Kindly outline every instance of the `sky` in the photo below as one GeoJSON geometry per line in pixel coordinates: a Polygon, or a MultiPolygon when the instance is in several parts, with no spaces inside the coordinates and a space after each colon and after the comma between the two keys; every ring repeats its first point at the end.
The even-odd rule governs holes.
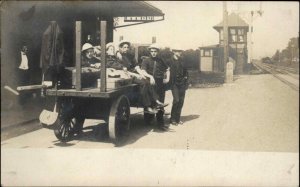
{"type": "MultiPolygon", "coordinates": [[[[165,15],[165,20],[161,21],[134,26],[119,28],[114,32],[114,41],[119,41],[119,35],[134,43],[151,43],[152,36],[156,36],[157,43],[162,47],[180,46],[184,49],[196,49],[203,46],[218,44],[218,32],[212,28],[223,20],[223,2],[213,1],[215,2],[191,1],[149,1],[149,3],[160,9],[165,15]]],[[[243,20],[250,24],[250,11],[259,11],[261,6],[263,13],[262,17],[255,13],[253,17],[253,32],[252,36],[253,44],[253,58],[260,58],[266,56],[271,56],[275,53],[277,49],[281,50],[286,47],[290,38],[299,36],[299,3],[295,1],[287,2],[270,1],[266,2],[241,1],[229,2],[227,4],[227,10],[229,14],[233,12],[238,13],[243,20]]]]}

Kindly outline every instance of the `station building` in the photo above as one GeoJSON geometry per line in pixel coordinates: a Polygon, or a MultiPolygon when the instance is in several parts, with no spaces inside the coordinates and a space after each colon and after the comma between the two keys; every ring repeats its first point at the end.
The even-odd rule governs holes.
{"type": "MultiPolygon", "coordinates": [[[[235,13],[233,13],[228,16],[228,48],[229,60],[234,63],[234,74],[243,74],[247,63],[248,56],[247,43],[247,34],[249,30],[249,25],[235,13]]],[[[206,46],[200,47],[200,61],[199,70],[202,72],[224,72],[224,56],[223,21],[213,27],[219,34],[219,43],[215,45],[206,46]]]]}

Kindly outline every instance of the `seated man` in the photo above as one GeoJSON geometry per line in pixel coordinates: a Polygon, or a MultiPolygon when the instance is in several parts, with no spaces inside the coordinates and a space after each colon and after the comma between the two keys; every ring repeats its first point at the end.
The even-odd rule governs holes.
{"type": "MultiPolygon", "coordinates": [[[[146,112],[154,114],[157,113],[156,107],[159,106],[164,106],[164,104],[159,101],[153,85],[150,84],[149,80],[145,77],[135,59],[132,55],[129,54],[130,42],[126,41],[121,41],[119,44],[119,52],[118,57],[120,61],[123,66],[123,70],[129,73],[133,78],[133,82],[140,85],[141,89],[140,93],[142,98],[141,100],[146,112]]],[[[150,82],[153,83],[153,81],[150,82]]]]}
{"type": "MultiPolygon", "coordinates": [[[[165,96],[166,84],[169,80],[169,68],[167,64],[160,58],[158,57],[159,47],[154,43],[149,46],[148,49],[150,53],[150,57],[143,60],[141,65],[142,73],[145,77],[149,78],[151,84],[154,85],[158,98],[158,99],[162,104],[165,100],[165,96]]],[[[164,116],[164,106],[160,107],[159,111],[156,115],[158,126],[163,130],[167,130],[168,128],[168,124],[167,126],[164,122],[163,114],[164,116]]]]}

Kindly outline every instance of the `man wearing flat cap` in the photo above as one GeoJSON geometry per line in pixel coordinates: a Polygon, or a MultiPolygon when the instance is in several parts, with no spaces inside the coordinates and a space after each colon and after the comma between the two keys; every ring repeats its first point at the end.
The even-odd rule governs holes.
{"type": "Polygon", "coordinates": [[[127,70],[131,72],[134,72],[138,70],[136,69],[137,63],[134,57],[134,56],[129,53],[130,49],[130,47],[131,43],[129,41],[125,40],[121,40],[119,43],[119,51],[117,51],[117,56],[121,62],[124,68],[127,68],[124,70],[127,70]]]}
{"type": "Polygon", "coordinates": [[[155,90],[158,96],[158,102],[157,102],[159,105],[157,115],[156,113],[157,124],[160,129],[164,131],[168,129],[168,124],[167,126],[164,122],[164,107],[168,104],[164,104],[165,96],[166,85],[164,84],[167,82],[165,78],[165,74],[167,73],[169,69],[167,65],[162,59],[157,56],[159,51],[159,46],[158,48],[157,44],[153,44],[148,47],[148,49],[150,53],[150,58],[146,58],[142,61],[141,68],[144,76],[148,78],[149,78],[151,84],[155,86],[155,90]]]}
{"type": "Polygon", "coordinates": [[[186,69],[183,64],[183,62],[181,56],[183,51],[181,47],[179,46],[178,46],[172,49],[173,55],[173,56],[168,63],[170,67],[170,82],[169,82],[173,97],[173,100],[171,114],[170,123],[173,125],[183,124],[184,123],[180,120],[182,108],[184,103],[185,95],[186,90],[188,85],[188,73],[186,69]]]}

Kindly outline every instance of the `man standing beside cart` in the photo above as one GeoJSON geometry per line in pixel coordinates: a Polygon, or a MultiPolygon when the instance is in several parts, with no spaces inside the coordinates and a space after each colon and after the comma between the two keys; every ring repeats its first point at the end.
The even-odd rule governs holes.
{"type": "Polygon", "coordinates": [[[180,120],[182,108],[184,103],[185,95],[186,90],[188,85],[188,73],[186,69],[183,65],[182,58],[181,59],[182,51],[183,51],[181,47],[172,48],[173,56],[172,58],[168,63],[170,67],[170,85],[173,97],[173,100],[171,114],[170,123],[173,125],[183,124],[184,123],[180,120]]]}
{"type": "Polygon", "coordinates": [[[150,83],[155,85],[155,90],[158,95],[158,99],[161,104],[162,102],[162,104],[159,108],[158,112],[156,115],[157,122],[160,129],[163,130],[167,130],[169,126],[164,123],[164,107],[168,105],[167,104],[163,104],[165,99],[166,84],[169,80],[169,69],[166,63],[160,58],[158,58],[159,47],[155,44],[151,44],[148,48],[150,52],[150,58],[145,58],[142,62],[141,68],[142,70],[142,74],[146,77],[150,79],[150,83]]]}

